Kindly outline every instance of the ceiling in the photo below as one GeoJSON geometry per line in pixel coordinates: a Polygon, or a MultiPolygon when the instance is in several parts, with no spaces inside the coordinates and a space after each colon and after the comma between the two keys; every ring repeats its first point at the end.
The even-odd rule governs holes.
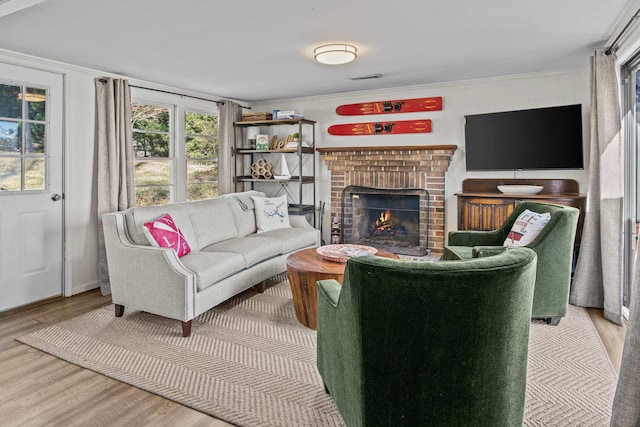
{"type": "Polygon", "coordinates": [[[249,102],[462,80],[586,67],[593,50],[602,46],[609,37],[618,30],[623,14],[633,0],[465,0],[407,0],[395,2],[376,0],[281,0],[274,2],[252,0],[238,1],[180,0],[0,0],[0,9],[4,3],[36,4],[0,18],[0,48],[192,91],[249,102]],[[353,63],[337,66],[322,65],[313,61],[313,48],[331,42],[350,42],[358,47],[358,57],[353,63]],[[354,81],[350,78],[379,74],[382,78],[354,81]]]}

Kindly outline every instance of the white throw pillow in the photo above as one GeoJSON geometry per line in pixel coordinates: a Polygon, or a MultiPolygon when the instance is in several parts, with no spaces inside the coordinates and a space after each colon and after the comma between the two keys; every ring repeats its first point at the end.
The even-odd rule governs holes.
{"type": "Polygon", "coordinates": [[[526,209],[517,217],[503,245],[512,247],[521,246],[525,246],[532,242],[549,221],[551,216],[550,213],[539,214],[526,209]]]}
{"type": "Polygon", "coordinates": [[[254,203],[255,209],[255,214],[257,229],[257,233],[259,233],[282,228],[291,228],[288,213],[288,205],[287,196],[284,195],[277,198],[251,197],[254,203]]]}

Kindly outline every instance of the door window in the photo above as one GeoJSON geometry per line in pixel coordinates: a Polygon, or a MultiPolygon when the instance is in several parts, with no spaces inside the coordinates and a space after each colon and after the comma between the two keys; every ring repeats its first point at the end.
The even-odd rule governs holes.
{"type": "Polygon", "coordinates": [[[0,82],[0,192],[20,192],[46,189],[47,163],[47,89],[0,82]]]}

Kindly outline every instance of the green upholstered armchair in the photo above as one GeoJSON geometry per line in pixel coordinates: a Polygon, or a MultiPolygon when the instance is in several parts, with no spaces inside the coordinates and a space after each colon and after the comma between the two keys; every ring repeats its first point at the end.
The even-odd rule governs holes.
{"type": "Polygon", "coordinates": [[[374,255],[348,260],[342,288],[334,279],[317,282],[318,296],[318,367],[326,389],[332,397],[347,426],[514,426],[523,424],[529,328],[535,273],[536,255],[530,248],[505,249],[498,255],[461,261],[441,262],[421,262],[385,259],[374,255]]]}
{"type": "Polygon", "coordinates": [[[502,246],[517,217],[526,209],[538,213],[550,212],[551,218],[535,239],[525,246],[534,250],[538,257],[537,276],[532,311],[532,318],[543,319],[553,325],[557,325],[561,318],[565,316],[568,302],[570,287],[574,243],[579,213],[578,209],[572,207],[532,202],[523,202],[518,205],[500,228],[494,231],[454,231],[449,233],[448,240],[443,257],[446,260],[471,258],[472,246],[502,246]]]}

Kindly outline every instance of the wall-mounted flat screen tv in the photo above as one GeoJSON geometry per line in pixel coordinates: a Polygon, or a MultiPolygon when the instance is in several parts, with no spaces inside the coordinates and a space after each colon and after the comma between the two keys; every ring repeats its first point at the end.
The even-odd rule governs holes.
{"type": "Polygon", "coordinates": [[[583,145],[581,104],[473,115],[465,115],[466,170],[471,171],[570,169],[583,169],[583,145]]]}

